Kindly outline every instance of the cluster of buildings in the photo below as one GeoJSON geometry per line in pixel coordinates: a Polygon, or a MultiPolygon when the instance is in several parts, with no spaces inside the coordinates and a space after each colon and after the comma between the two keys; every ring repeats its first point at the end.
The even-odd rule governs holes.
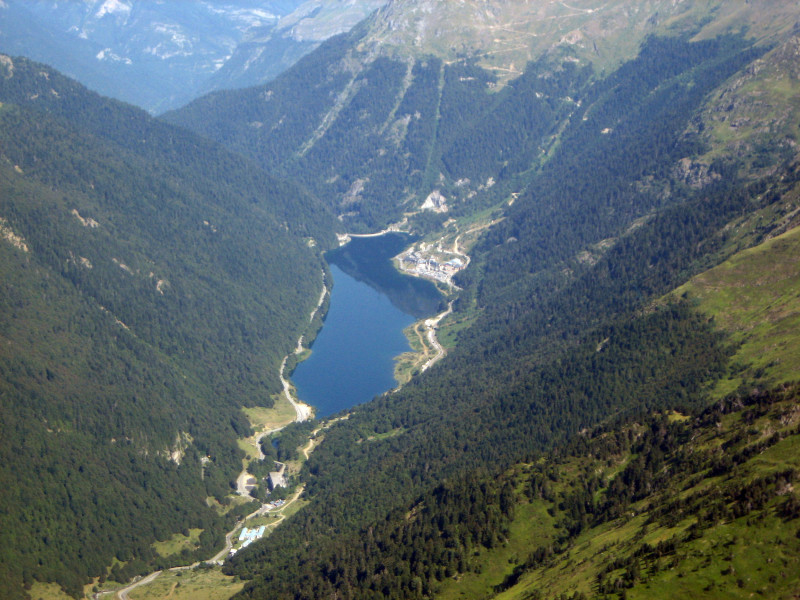
{"type": "MultiPolygon", "coordinates": [[[[237,551],[247,547],[255,541],[263,537],[266,531],[266,526],[264,525],[250,529],[244,526],[239,535],[238,540],[242,544],[237,548],[232,548],[229,553],[229,557],[233,557],[237,552],[237,551]]],[[[261,514],[267,511],[277,509],[284,505],[286,501],[282,499],[263,504],[260,513],[261,514]]]]}
{"type": "Polygon", "coordinates": [[[454,258],[445,262],[437,260],[436,258],[423,256],[418,252],[411,252],[401,258],[401,263],[404,271],[421,276],[433,279],[447,283],[454,274],[464,268],[464,262],[459,258],[454,258]]]}
{"type": "MultiPolygon", "coordinates": [[[[266,526],[261,526],[255,529],[249,529],[245,526],[240,533],[238,541],[243,542],[239,549],[245,548],[255,541],[263,537],[266,530],[266,526]]],[[[235,554],[237,550],[233,549],[230,554],[231,556],[235,554]]]]}
{"type": "Polygon", "coordinates": [[[281,499],[275,501],[266,503],[262,505],[262,508],[267,510],[272,510],[280,507],[284,505],[285,504],[285,500],[281,499]]]}

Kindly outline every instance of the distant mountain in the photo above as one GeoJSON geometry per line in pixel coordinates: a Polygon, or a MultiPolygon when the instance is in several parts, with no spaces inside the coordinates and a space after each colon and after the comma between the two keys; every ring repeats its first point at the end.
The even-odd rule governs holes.
{"type": "Polygon", "coordinates": [[[140,109],[101,97],[44,65],[2,54],[0,64],[0,240],[0,479],[5,486],[0,500],[0,597],[18,598],[33,581],[56,582],[76,596],[90,578],[105,578],[115,560],[120,561],[113,575],[123,580],[152,565],[190,559],[191,552],[163,560],[150,545],[192,528],[204,531],[196,544],[206,554],[238,513],[214,510],[206,499],[224,499],[241,467],[241,451],[234,440],[250,432],[242,406],[269,405],[281,386],[277,370],[297,340],[319,295],[321,262],[314,249],[332,245],[331,218],[314,200],[294,186],[265,175],[251,163],[192,134],[153,119],[140,109]]]}
{"type": "Polygon", "coordinates": [[[179,106],[204,93],[218,89],[242,87],[268,81],[328,37],[345,31],[385,2],[378,0],[235,0],[228,2],[159,2],[151,0],[91,0],[76,2],[9,0],[0,4],[0,51],[28,56],[54,66],[98,92],[158,112],[179,106]]]}
{"type": "Polygon", "coordinates": [[[307,0],[298,5],[292,12],[281,17],[274,25],[249,29],[246,35],[238,44],[233,52],[203,86],[193,93],[193,98],[217,90],[242,88],[262,84],[272,79],[329,38],[348,31],[372,12],[385,4],[387,0],[307,0]]]}

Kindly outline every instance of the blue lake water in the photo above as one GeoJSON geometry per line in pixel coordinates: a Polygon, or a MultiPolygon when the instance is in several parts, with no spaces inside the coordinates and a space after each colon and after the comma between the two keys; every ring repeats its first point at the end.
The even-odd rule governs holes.
{"type": "Polygon", "coordinates": [[[324,325],[313,344],[311,357],[297,366],[291,378],[301,400],[315,407],[317,417],[324,417],[367,401],[396,386],[393,375],[395,357],[411,349],[402,331],[417,319],[433,314],[441,307],[442,297],[434,285],[429,282],[402,275],[395,270],[390,260],[410,242],[408,236],[391,234],[374,238],[356,238],[350,244],[327,254],[334,285],[324,325]]]}

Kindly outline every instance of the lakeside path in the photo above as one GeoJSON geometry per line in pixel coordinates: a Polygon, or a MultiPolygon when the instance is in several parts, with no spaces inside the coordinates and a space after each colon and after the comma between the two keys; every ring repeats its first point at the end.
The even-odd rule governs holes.
{"type": "Polygon", "coordinates": [[[387,228],[377,232],[365,234],[359,234],[351,233],[337,234],[337,238],[340,246],[347,244],[352,238],[368,238],[379,237],[389,233],[408,233],[402,229],[406,226],[408,220],[408,216],[405,216],[401,222],[389,225],[387,228]]]}
{"type": "Polygon", "coordinates": [[[294,394],[292,392],[291,384],[285,376],[285,369],[288,356],[283,359],[280,370],[280,376],[283,387],[284,395],[290,404],[294,407],[296,414],[295,422],[303,422],[312,418],[313,414],[313,408],[309,405],[302,402],[295,398],[294,394]]]}
{"type": "Polygon", "coordinates": [[[441,320],[452,312],[453,306],[453,302],[449,301],[447,310],[434,317],[425,320],[425,325],[427,332],[427,338],[432,347],[436,350],[436,354],[425,363],[421,368],[421,372],[425,371],[445,356],[446,352],[437,339],[436,332],[438,325],[441,320]]]}
{"type": "MultiPolygon", "coordinates": [[[[285,397],[294,408],[296,413],[296,422],[303,422],[309,420],[313,417],[313,408],[309,405],[299,400],[292,391],[292,387],[285,373],[287,361],[291,354],[284,357],[280,369],[279,374],[285,397]]],[[[329,291],[325,281],[325,275],[323,270],[322,275],[322,290],[318,302],[310,314],[308,323],[312,323],[317,314],[321,309],[324,302],[325,298],[329,291]]],[[[305,335],[301,335],[293,352],[296,357],[305,350],[303,343],[305,335]]]]}

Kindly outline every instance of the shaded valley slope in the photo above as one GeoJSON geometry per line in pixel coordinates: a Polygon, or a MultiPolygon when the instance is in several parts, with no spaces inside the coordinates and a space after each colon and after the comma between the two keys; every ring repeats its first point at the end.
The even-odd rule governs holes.
{"type": "Polygon", "coordinates": [[[325,211],[298,188],[266,176],[248,162],[189,133],[154,120],[141,110],[99,97],[47,67],[24,59],[3,56],[0,80],[0,213],[2,286],[0,322],[2,508],[0,578],[3,597],[18,598],[33,581],[55,581],[75,595],[91,577],[106,578],[110,566],[121,581],[161,560],[150,545],[192,528],[203,530],[197,546],[201,555],[217,543],[236,511],[223,515],[209,507],[206,498],[224,499],[242,463],[235,439],[250,433],[241,406],[269,406],[281,388],[278,371],[282,358],[295,344],[319,293],[320,259],[308,243],[331,244],[331,226],[325,211]]]}

